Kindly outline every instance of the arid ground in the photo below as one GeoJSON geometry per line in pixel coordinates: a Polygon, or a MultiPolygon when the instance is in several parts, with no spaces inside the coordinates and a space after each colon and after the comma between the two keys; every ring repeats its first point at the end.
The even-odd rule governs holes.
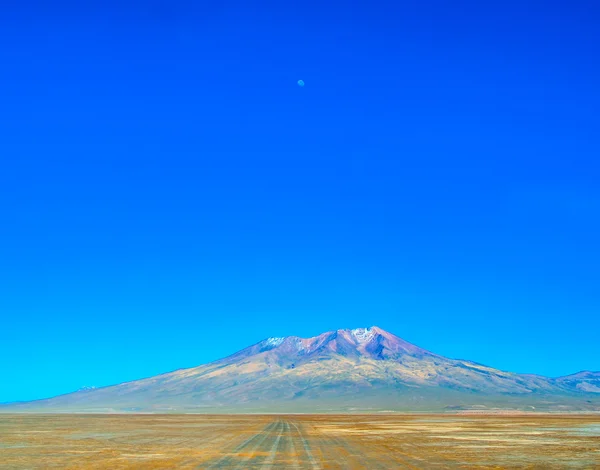
{"type": "Polygon", "coordinates": [[[0,415],[0,469],[49,468],[121,469],[214,468],[287,468],[291,469],[344,468],[386,469],[395,468],[600,468],[600,416],[564,415],[337,415],[63,415],[0,415]]]}

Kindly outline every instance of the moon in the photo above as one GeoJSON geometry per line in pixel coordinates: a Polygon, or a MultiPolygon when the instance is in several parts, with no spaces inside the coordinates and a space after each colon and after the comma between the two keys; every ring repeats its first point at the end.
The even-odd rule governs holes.
{"type": "Polygon", "coordinates": [[[300,79],[300,80],[297,81],[297,84],[301,87],[302,87],[306,84],[305,83],[304,81],[300,79]]]}

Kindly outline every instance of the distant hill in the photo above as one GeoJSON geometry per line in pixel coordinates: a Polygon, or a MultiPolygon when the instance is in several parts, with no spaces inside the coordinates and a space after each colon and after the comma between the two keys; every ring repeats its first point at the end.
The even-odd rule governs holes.
{"type": "Polygon", "coordinates": [[[475,409],[480,410],[506,409],[548,411],[600,411],[600,372],[583,372],[555,379],[534,375],[506,372],[465,360],[450,359],[422,349],[376,326],[369,328],[349,329],[327,332],[312,338],[287,337],[269,338],[225,358],[208,364],[107,387],[82,389],[76,392],[42,400],[4,405],[1,411],[180,412],[316,412],[341,411],[434,411],[475,409]]]}

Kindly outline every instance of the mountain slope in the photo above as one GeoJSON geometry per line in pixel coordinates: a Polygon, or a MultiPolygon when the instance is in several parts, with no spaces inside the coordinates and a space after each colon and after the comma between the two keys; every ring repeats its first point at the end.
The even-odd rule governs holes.
{"type": "Polygon", "coordinates": [[[49,399],[15,405],[10,408],[27,409],[106,411],[140,410],[155,411],[230,411],[280,410],[289,411],[363,409],[438,410],[449,408],[468,408],[474,406],[549,409],[600,409],[599,374],[589,372],[557,379],[506,372],[468,361],[451,359],[429,352],[377,327],[327,332],[312,338],[269,338],[225,358],[212,363],[104,388],[85,390],[49,399]]]}
{"type": "Polygon", "coordinates": [[[562,377],[555,379],[555,383],[567,389],[578,391],[594,393],[600,393],[600,372],[583,371],[578,373],[562,377]]]}

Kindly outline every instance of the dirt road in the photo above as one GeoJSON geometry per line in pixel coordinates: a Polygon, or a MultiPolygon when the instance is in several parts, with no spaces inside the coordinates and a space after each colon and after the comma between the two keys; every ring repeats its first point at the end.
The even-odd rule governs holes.
{"type": "Polygon", "coordinates": [[[165,469],[170,468],[205,469],[351,469],[522,468],[556,469],[569,468],[600,469],[600,416],[562,415],[492,416],[428,415],[97,415],[0,415],[0,469],[44,469],[51,468],[84,469],[165,469]]]}

